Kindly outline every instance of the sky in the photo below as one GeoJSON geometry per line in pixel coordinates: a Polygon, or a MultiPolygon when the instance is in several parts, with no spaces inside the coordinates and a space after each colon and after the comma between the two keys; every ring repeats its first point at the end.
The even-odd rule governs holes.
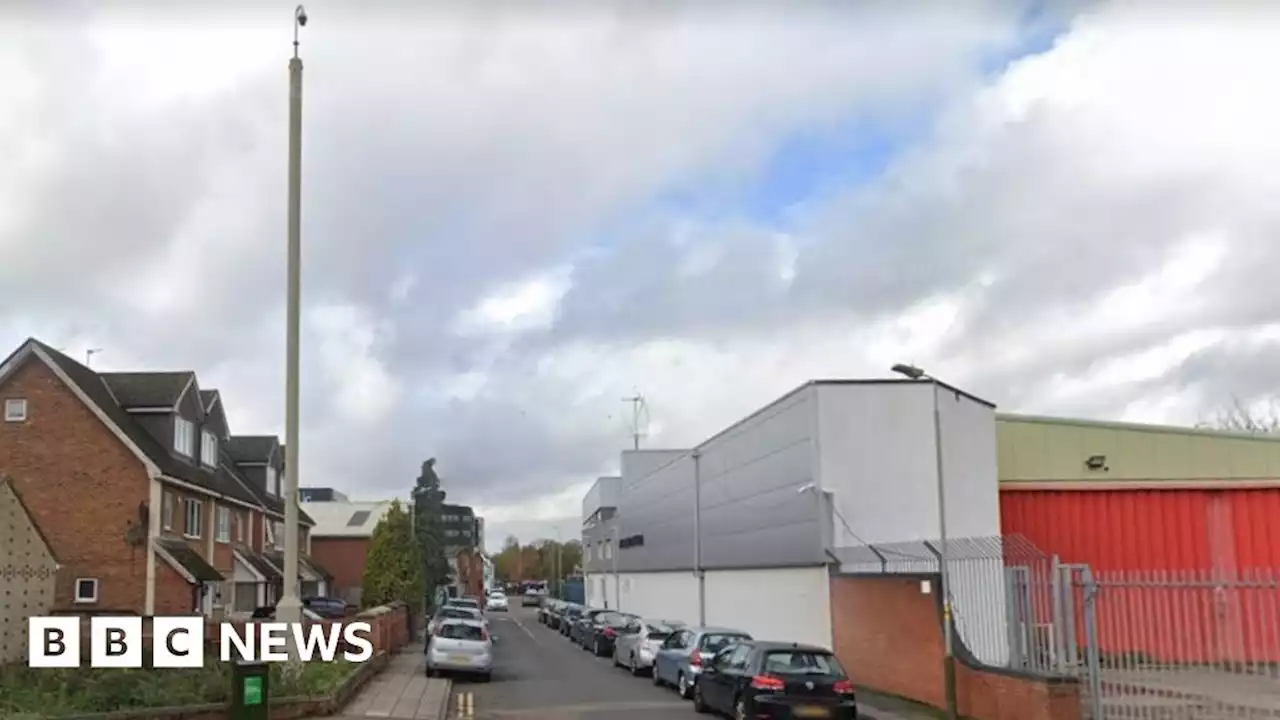
{"type": "MultiPolygon", "coordinates": [[[[831,2],[759,3],[487,2],[457,8],[329,1],[307,3],[303,143],[302,485],[336,487],[359,499],[406,496],[423,460],[434,456],[450,500],[471,504],[487,519],[488,542],[576,535],[583,492],[596,477],[614,473],[632,431],[626,396],[647,398],[644,447],[690,447],[809,378],[884,377],[894,362],[912,362],[1013,412],[1192,425],[1232,400],[1267,403],[1280,353],[1280,133],[1280,90],[1269,69],[1280,65],[1280,13],[1259,3],[1020,2],[987,0],[958,3],[831,2]]],[[[31,335],[107,370],[196,370],[202,387],[222,390],[235,434],[283,433],[288,85],[292,5],[45,2],[0,8],[0,347],[15,347],[31,335]]]]}

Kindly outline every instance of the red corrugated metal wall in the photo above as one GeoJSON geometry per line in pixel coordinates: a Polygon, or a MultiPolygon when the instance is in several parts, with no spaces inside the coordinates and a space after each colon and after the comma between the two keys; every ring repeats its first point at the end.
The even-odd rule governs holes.
{"type": "Polygon", "coordinates": [[[1005,534],[1023,534],[1045,553],[1058,555],[1064,563],[1087,563],[1095,570],[1186,570],[1280,568],[1280,489],[1196,490],[1034,491],[1001,491],[1002,528],[1005,534]]]}
{"type": "Polygon", "coordinates": [[[1001,493],[1003,532],[1024,535],[1046,554],[1057,555],[1062,562],[1088,564],[1102,583],[1096,613],[1100,649],[1104,654],[1117,656],[1139,654],[1169,662],[1280,662],[1280,595],[1272,584],[1252,581],[1250,573],[1270,572],[1269,579],[1280,579],[1280,489],[1056,491],[1005,491],[1001,493]]]}

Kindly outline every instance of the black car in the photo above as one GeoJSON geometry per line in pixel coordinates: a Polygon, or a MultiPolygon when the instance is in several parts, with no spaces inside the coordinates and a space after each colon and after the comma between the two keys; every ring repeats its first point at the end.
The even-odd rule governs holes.
{"type": "Polygon", "coordinates": [[[593,626],[595,618],[599,615],[610,611],[600,608],[588,608],[581,612],[572,624],[569,637],[574,643],[585,649],[593,634],[593,626]]]}
{"type": "Polygon", "coordinates": [[[550,617],[560,601],[552,598],[547,598],[540,606],[537,614],[539,623],[550,626],[550,617]]]}
{"type": "Polygon", "coordinates": [[[723,713],[735,717],[831,718],[835,720],[852,720],[858,716],[852,683],[831,651],[818,647],[793,643],[746,641],[720,651],[704,668],[694,688],[693,706],[698,713],[723,713]]]}
{"type": "Polygon", "coordinates": [[[567,604],[561,613],[559,613],[553,626],[565,637],[570,637],[570,631],[577,617],[586,609],[580,605],[574,604],[567,604]]]}
{"type": "Polygon", "coordinates": [[[618,612],[605,612],[596,616],[591,626],[586,630],[590,634],[584,645],[585,649],[591,650],[596,657],[607,657],[612,655],[615,641],[618,636],[630,632],[637,632],[640,626],[639,617],[630,614],[618,612]]]}

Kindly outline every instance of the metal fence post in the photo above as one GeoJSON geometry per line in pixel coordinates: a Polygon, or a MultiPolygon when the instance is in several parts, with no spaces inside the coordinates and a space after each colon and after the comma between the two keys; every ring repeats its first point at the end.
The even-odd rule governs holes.
{"type": "Polygon", "coordinates": [[[1102,685],[1099,642],[1096,618],[1096,601],[1098,588],[1093,579],[1091,570],[1086,566],[1081,571],[1081,582],[1083,589],[1084,608],[1086,669],[1089,692],[1089,705],[1091,716],[1094,720],[1103,719],[1102,698],[1102,685]]]}

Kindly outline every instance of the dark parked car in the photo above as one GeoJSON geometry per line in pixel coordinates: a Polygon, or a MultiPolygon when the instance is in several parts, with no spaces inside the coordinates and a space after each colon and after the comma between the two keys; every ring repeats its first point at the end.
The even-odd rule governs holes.
{"type": "Polygon", "coordinates": [[[350,614],[347,603],[341,599],[325,597],[314,597],[301,600],[304,606],[323,618],[332,619],[340,619],[346,617],[350,614]]]}
{"type": "Polygon", "coordinates": [[[550,626],[550,617],[561,603],[561,601],[553,598],[547,598],[539,607],[537,615],[540,623],[550,626]]]}
{"type": "Polygon", "coordinates": [[[571,637],[571,630],[576,621],[587,608],[576,604],[569,604],[559,616],[559,621],[555,624],[558,631],[567,638],[571,637]]]}
{"type": "Polygon", "coordinates": [[[586,631],[589,634],[583,648],[592,651],[595,656],[600,657],[612,656],[615,640],[621,635],[638,631],[640,627],[640,620],[638,616],[617,612],[605,612],[596,616],[592,624],[586,631]]]}
{"type": "Polygon", "coordinates": [[[823,648],[792,643],[745,641],[722,651],[705,667],[694,689],[694,709],[701,713],[717,712],[737,717],[831,718],[835,720],[853,720],[857,715],[854,687],[833,653],[823,648]]]}
{"type": "Polygon", "coordinates": [[[600,608],[587,608],[575,620],[570,631],[570,639],[582,648],[586,649],[594,634],[594,622],[597,616],[610,611],[600,608]]]}

